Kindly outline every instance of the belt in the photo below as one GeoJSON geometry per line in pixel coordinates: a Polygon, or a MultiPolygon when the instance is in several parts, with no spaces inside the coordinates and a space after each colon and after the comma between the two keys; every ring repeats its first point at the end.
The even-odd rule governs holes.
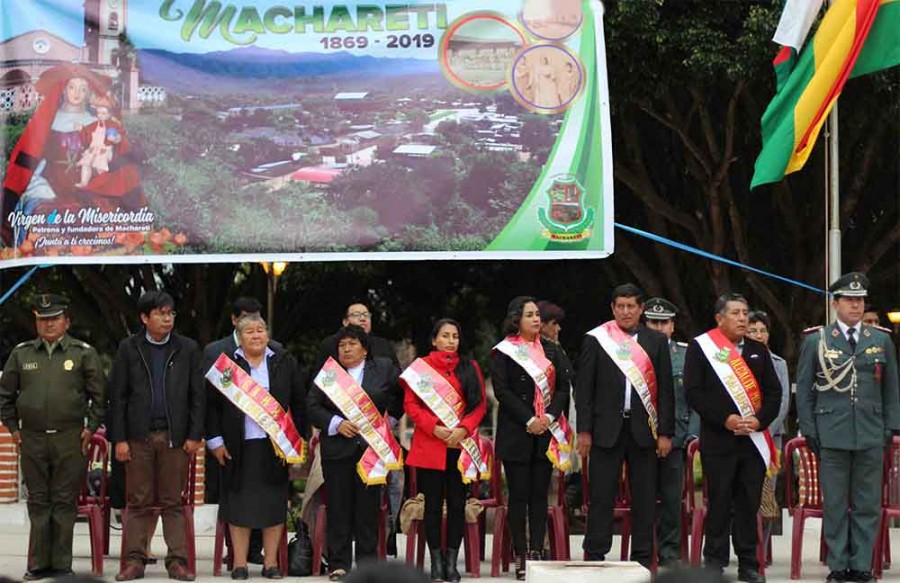
{"type": "Polygon", "coordinates": [[[621,413],[622,417],[626,419],[630,418],[631,414],[631,411],[629,410],[623,410],[621,413]]]}

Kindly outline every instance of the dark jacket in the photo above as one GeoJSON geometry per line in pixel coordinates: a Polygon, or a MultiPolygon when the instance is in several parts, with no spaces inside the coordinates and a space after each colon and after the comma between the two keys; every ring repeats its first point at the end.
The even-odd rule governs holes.
{"type": "MultiPolygon", "coordinates": [[[[121,341],[109,378],[110,414],[109,440],[115,443],[124,441],[145,439],[150,434],[151,387],[149,344],[146,339],[146,332],[142,330],[121,341]]],[[[197,342],[173,332],[167,347],[165,378],[166,410],[172,447],[180,447],[186,439],[199,440],[203,439],[206,408],[206,384],[201,371],[201,352],[197,342]]]]}
{"type": "MultiPolygon", "coordinates": [[[[684,384],[686,396],[689,404],[700,416],[701,422],[700,444],[702,449],[719,453],[730,453],[743,444],[751,442],[749,436],[735,436],[732,431],[725,428],[725,422],[729,415],[738,413],[738,409],[712,368],[696,339],[689,343],[685,358],[684,375],[684,384]]],[[[781,396],[781,387],[776,374],[769,351],[763,344],[745,337],[742,353],[743,358],[759,384],[762,395],[762,405],[756,416],[760,423],[761,429],[765,429],[778,415],[781,396]]]]}
{"type": "MultiPolygon", "coordinates": [[[[550,431],[538,436],[527,433],[527,422],[535,415],[534,402],[536,388],[533,380],[520,365],[499,350],[493,350],[489,363],[494,394],[499,404],[498,409],[495,452],[498,459],[505,461],[520,462],[527,462],[533,459],[534,448],[538,448],[538,456],[543,458],[550,442],[550,431]]],[[[546,413],[556,418],[568,411],[570,380],[568,376],[568,367],[561,361],[560,352],[554,343],[542,338],[541,343],[546,357],[553,365],[556,377],[553,395],[546,413]]]]}
{"type": "MultiPolygon", "coordinates": [[[[321,452],[323,460],[336,460],[349,458],[358,459],[369,446],[360,435],[353,438],[346,438],[339,434],[328,436],[329,424],[335,415],[342,416],[338,409],[324,393],[313,382],[310,387],[307,404],[310,423],[321,430],[321,452]]],[[[403,394],[398,383],[399,370],[389,359],[376,357],[366,359],[361,386],[369,396],[381,415],[386,411],[398,420],[403,414],[403,394]]]]}
{"type": "MultiPolygon", "coordinates": [[[[368,339],[369,346],[368,351],[369,356],[373,357],[388,358],[399,370],[399,363],[394,345],[389,340],[369,334],[368,339]]],[[[338,360],[337,345],[337,333],[327,336],[321,343],[311,373],[314,378],[324,364],[328,356],[338,360]]]]}
{"type": "MultiPolygon", "coordinates": [[[[592,445],[606,448],[613,447],[619,438],[623,422],[629,422],[631,429],[631,434],[641,448],[657,447],[649,423],[649,416],[636,390],[632,387],[630,417],[627,421],[622,415],[625,403],[625,377],[594,336],[585,335],[579,361],[576,392],[578,397],[576,402],[578,433],[592,433],[592,445]]],[[[672,368],[668,340],[666,335],[640,324],[637,331],[637,342],[647,354],[653,367],[657,382],[657,393],[658,435],[672,437],[675,433],[675,410],[672,368]]]]}
{"type": "MultiPolygon", "coordinates": [[[[299,433],[304,437],[308,436],[308,427],[305,410],[306,406],[307,390],[296,358],[275,343],[270,342],[269,347],[274,353],[267,358],[269,381],[269,393],[291,417],[299,433]]],[[[240,475],[239,469],[242,462],[245,426],[245,414],[223,396],[218,390],[213,388],[208,406],[207,421],[207,438],[222,437],[228,451],[232,458],[223,469],[224,474],[231,474],[232,479],[240,475]]],[[[288,467],[273,456],[272,463],[266,470],[264,478],[269,482],[278,483],[287,481],[288,467]]],[[[229,355],[238,365],[249,373],[250,369],[249,363],[241,357],[235,356],[233,350],[229,355]]]]}

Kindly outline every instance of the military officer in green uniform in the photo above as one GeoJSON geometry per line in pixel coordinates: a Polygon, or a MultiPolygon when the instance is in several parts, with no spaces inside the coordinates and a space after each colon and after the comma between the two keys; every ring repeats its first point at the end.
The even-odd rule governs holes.
{"type": "Polygon", "coordinates": [[[667,457],[659,458],[657,475],[659,503],[657,509],[658,522],[657,529],[658,562],[661,567],[671,567],[678,563],[680,556],[681,509],[684,479],[685,449],[690,439],[699,433],[699,417],[688,406],[683,385],[683,369],[687,344],[672,339],[675,329],[675,317],[678,311],[675,305],[664,298],[649,298],[644,305],[644,315],[648,327],[664,333],[668,337],[671,357],[675,396],[675,434],[672,439],[672,451],[667,457]]]}
{"type": "Polygon", "coordinates": [[[882,464],[884,449],[894,430],[900,429],[900,403],[898,399],[898,370],[895,349],[889,335],[879,329],[861,323],[869,280],[862,274],[854,272],[840,277],[829,288],[837,318],[831,325],[808,330],[802,346],[798,367],[796,400],[800,429],[811,449],[820,459],[820,480],[824,502],[824,534],[828,549],[829,582],[872,581],[871,566],[881,510],[882,464]]]}
{"type": "Polygon", "coordinates": [[[12,351],[0,377],[0,419],[19,446],[22,470],[28,491],[27,505],[31,527],[31,554],[25,581],[70,574],[72,563],[73,528],[77,512],[76,502],[86,474],[86,454],[91,437],[101,423],[105,408],[105,378],[97,352],[91,346],[68,335],[67,299],[57,294],[41,294],[34,308],[38,338],[17,345],[12,351]]]}

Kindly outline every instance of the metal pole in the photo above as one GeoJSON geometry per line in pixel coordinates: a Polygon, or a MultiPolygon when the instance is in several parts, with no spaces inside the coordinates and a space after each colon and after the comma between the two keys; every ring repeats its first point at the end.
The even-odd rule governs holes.
{"type": "MultiPolygon", "coordinates": [[[[829,130],[828,135],[828,145],[830,162],[828,179],[829,205],[828,259],[826,287],[840,277],[842,271],[841,260],[840,200],[839,185],[839,144],[838,121],[838,105],[836,101],[829,116],[828,123],[829,130]]],[[[828,306],[828,322],[833,321],[836,317],[829,301],[828,306]]]]}

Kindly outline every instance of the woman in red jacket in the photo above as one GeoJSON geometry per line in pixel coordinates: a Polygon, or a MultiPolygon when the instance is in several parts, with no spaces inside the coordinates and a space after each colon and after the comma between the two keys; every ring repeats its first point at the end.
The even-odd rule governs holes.
{"type": "MultiPolygon", "coordinates": [[[[433,581],[461,581],[456,565],[464,528],[465,488],[459,466],[462,450],[459,445],[465,438],[477,435],[479,425],[486,412],[486,402],[484,384],[480,369],[475,361],[460,359],[458,351],[460,342],[461,328],[458,322],[444,317],[435,324],[431,336],[433,349],[429,355],[414,362],[401,376],[401,384],[405,389],[404,409],[415,425],[411,448],[407,460],[408,466],[416,467],[419,490],[425,495],[425,509],[424,516],[426,539],[431,555],[431,577],[433,581]],[[452,430],[420,396],[425,391],[436,391],[440,394],[442,388],[445,396],[439,402],[452,405],[442,411],[444,419],[457,419],[458,423],[451,422],[452,430]],[[441,552],[442,508],[445,497],[447,505],[446,555],[441,552]]],[[[464,453],[464,459],[471,461],[464,453]]]]}

